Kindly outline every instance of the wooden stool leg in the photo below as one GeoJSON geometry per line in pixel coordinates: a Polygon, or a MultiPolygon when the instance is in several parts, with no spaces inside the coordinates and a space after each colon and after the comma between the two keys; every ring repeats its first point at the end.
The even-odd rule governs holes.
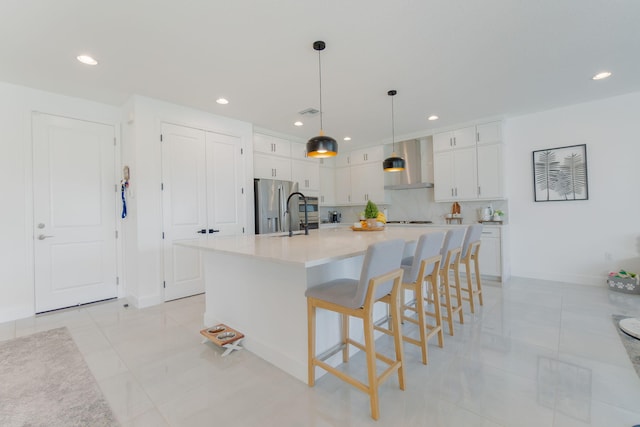
{"type": "Polygon", "coordinates": [[[378,383],[376,368],[376,359],[373,322],[371,312],[365,315],[363,321],[366,358],[367,362],[368,382],[368,390],[370,397],[371,415],[374,420],[379,420],[379,414],[378,383]]]}
{"type": "Polygon", "coordinates": [[[431,288],[432,295],[437,302],[434,306],[434,313],[435,317],[436,327],[439,328],[437,335],[438,335],[438,344],[440,348],[443,348],[444,339],[444,335],[442,321],[442,316],[440,303],[440,295],[439,290],[438,275],[434,272],[428,282],[431,288]]]}
{"type": "MultiPolygon", "coordinates": [[[[453,315],[451,303],[451,291],[449,281],[449,273],[448,268],[441,269],[441,272],[444,292],[445,302],[445,306],[447,314],[446,319],[448,324],[449,330],[449,335],[452,336],[454,335],[453,324],[453,315]]],[[[440,304],[440,300],[437,300],[437,304],[440,304]]]]}
{"type": "MultiPolygon", "coordinates": [[[[401,326],[400,305],[400,295],[404,294],[401,283],[398,281],[394,287],[391,300],[391,310],[393,317],[393,328],[394,344],[396,356],[396,361],[400,361],[400,365],[398,369],[398,376],[399,388],[404,391],[405,387],[404,355],[403,350],[403,339],[401,326]]],[[[422,342],[426,344],[426,337],[424,337],[422,342]]]]}
{"type": "Polygon", "coordinates": [[[460,277],[459,272],[459,262],[454,267],[454,279],[456,294],[457,305],[460,325],[464,323],[463,314],[462,304],[461,285],[460,277]]]}
{"type": "Polygon", "coordinates": [[[478,257],[478,253],[477,252],[474,258],[474,263],[476,279],[477,291],[479,298],[479,303],[482,307],[483,303],[483,299],[482,290],[481,279],[479,269],[478,257]]]}
{"type": "Polygon", "coordinates": [[[468,261],[464,263],[465,267],[467,286],[468,293],[470,306],[470,311],[473,315],[475,312],[474,295],[473,284],[471,274],[472,273],[470,264],[471,260],[469,258],[468,261]]]}
{"type": "Polygon", "coordinates": [[[425,314],[424,299],[423,284],[418,277],[418,282],[415,283],[414,291],[416,303],[417,314],[419,325],[420,336],[422,355],[422,363],[426,365],[428,363],[426,323],[425,314]]]}
{"type": "Polygon", "coordinates": [[[307,298],[308,314],[308,380],[308,384],[310,387],[314,386],[315,380],[315,366],[314,362],[316,349],[315,344],[316,310],[312,303],[311,298],[307,298]]]}
{"type": "Polygon", "coordinates": [[[349,316],[345,315],[346,314],[341,314],[341,338],[343,347],[342,351],[343,357],[343,363],[347,363],[349,359],[349,348],[348,344],[349,336],[349,316]]]}

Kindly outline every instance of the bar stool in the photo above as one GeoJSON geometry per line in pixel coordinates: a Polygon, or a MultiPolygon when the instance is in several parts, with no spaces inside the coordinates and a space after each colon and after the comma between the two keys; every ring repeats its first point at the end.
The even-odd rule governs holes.
{"type": "Polygon", "coordinates": [[[366,252],[359,280],[347,279],[338,279],[309,288],[306,292],[308,313],[308,386],[313,386],[315,382],[315,366],[319,367],[370,395],[371,417],[376,420],[379,418],[378,388],[392,373],[397,372],[400,390],[405,390],[405,379],[400,318],[400,296],[403,271],[400,267],[404,244],[404,240],[396,239],[371,244],[366,252]],[[341,334],[343,362],[348,362],[350,344],[366,352],[368,384],[364,383],[331,366],[316,356],[315,341],[315,320],[317,308],[334,311],[341,314],[341,334]],[[391,306],[392,327],[395,351],[395,361],[375,351],[373,308],[377,301],[388,302],[391,306]],[[352,340],[349,336],[349,316],[362,319],[365,344],[352,340]],[[376,365],[376,358],[390,365],[381,375],[377,376],[376,365]]]}
{"type": "Polygon", "coordinates": [[[427,294],[433,295],[434,301],[439,301],[438,273],[440,269],[441,257],[440,252],[445,234],[444,232],[435,232],[421,235],[417,243],[414,256],[402,260],[402,267],[404,271],[402,289],[413,291],[415,302],[415,306],[408,305],[403,302],[401,309],[401,320],[418,325],[420,332],[420,341],[403,335],[403,340],[422,348],[422,363],[426,365],[428,361],[428,340],[437,334],[439,347],[443,348],[443,340],[442,317],[439,303],[435,303],[433,312],[427,310],[424,303],[430,301],[425,297],[423,283],[428,282],[427,294]],[[414,312],[418,319],[404,315],[407,310],[414,312]],[[427,323],[425,315],[435,319],[435,325],[427,323]]]}
{"type": "Polygon", "coordinates": [[[442,315],[442,319],[447,321],[450,336],[454,336],[453,323],[453,314],[458,313],[460,324],[464,323],[462,308],[462,298],[459,271],[459,266],[463,240],[466,230],[465,228],[455,228],[447,231],[441,251],[442,261],[440,268],[440,274],[442,290],[440,303],[446,308],[446,315],[442,315]],[[453,270],[454,276],[453,284],[451,283],[450,276],[450,270],[453,270]],[[455,298],[456,306],[452,302],[452,297],[455,298]],[[444,298],[444,303],[441,302],[443,296],[444,298]]]}
{"type": "Polygon", "coordinates": [[[465,267],[466,278],[467,284],[467,288],[462,288],[462,292],[467,293],[462,299],[469,302],[471,313],[474,313],[474,297],[477,296],[481,306],[483,305],[482,288],[479,267],[479,253],[481,242],[481,237],[483,225],[481,224],[469,225],[466,232],[461,255],[461,262],[465,267]],[[471,263],[473,260],[476,285],[475,291],[473,288],[471,263]]]}

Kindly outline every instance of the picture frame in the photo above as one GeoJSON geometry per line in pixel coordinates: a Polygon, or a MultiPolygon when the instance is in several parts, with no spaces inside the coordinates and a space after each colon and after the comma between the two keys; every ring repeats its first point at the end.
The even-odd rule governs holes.
{"type": "Polygon", "coordinates": [[[533,165],[534,202],[569,201],[588,200],[588,181],[586,144],[581,144],[533,151],[532,155],[533,165]]]}

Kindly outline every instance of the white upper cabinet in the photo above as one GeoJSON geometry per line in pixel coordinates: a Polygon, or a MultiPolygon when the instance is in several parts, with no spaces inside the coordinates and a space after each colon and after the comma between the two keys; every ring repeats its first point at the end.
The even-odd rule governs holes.
{"type": "Polygon", "coordinates": [[[291,157],[291,142],[287,140],[269,135],[255,133],[253,138],[254,146],[254,152],[260,152],[276,156],[291,157]]]}
{"type": "Polygon", "coordinates": [[[385,203],[384,184],[384,173],[380,161],[366,163],[351,166],[351,204],[365,204],[369,201],[377,203],[385,203]]]}
{"type": "Polygon", "coordinates": [[[477,150],[477,159],[478,199],[500,199],[504,197],[503,186],[503,173],[502,150],[502,144],[495,144],[478,145],[477,150]]]}
{"type": "Polygon", "coordinates": [[[434,135],[434,197],[436,202],[456,200],[494,200],[504,198],[501,122],[497,121],[434,135]]]}
{"type": "Polygon", "coordinates": [[[349,166],[350,164],[350,153],[346,152],[346,153],[339,152],[337,156],[335,158],[335,167],[342,167],[349,166]]]}
{"type": "Polygon", "coordinates": [[[351,204],[351,167],[337,167],[335,170],[335,201],[337,205],[346,205],[351,204]]]}
{"type": "Polygon", "coordinates": [[[383,146],[376,146],[378,147],[373,147],[362,149],[352,151],[349,156],[351,165],[355,165],[368,163],[379,162],[381,163],[383,160],[383,146]]]}
{"type": "Polygon", "coordinates": [[[437,201],[449,201],[468,200],[477,198],[476,193],[476,156],[475,147],[470,147],[457,150],[453,150],[436,153],[434,157],[434,175],[435,179],[434,188],[434,199],[437,201]]]}
{"type": "Polygon", "coordinates": [[[502,126],[501,122],[497,121],[498,122],[492,122],[476,126],[476,136],[477,144],[480,145],[499,143],[503,142],[502,141],[502,126]]]}
{"type": "Polygon", "coordinates": [[[294,159],[298,159],[305,160],[303,159],[312,160],[318,162],[318,160],[307,157],[306,144],[295,143],[291,143],[291,158],[294,159]]]}
{"type": "Polygon", "coordinates": [[[281,180],[291,180],[292,177],[291,172],[291,159],[283,157],[268,155],[256,152],[254,154],[254,178],[274,179],[281,180]]]}
{"type": "Polygon", "coordinates": [[[433,147],[435,152],[475,146],[476,142],[476,130],[475,126],[468,127],[446,132],[435,134],[433,138],[433,147]]]}
{"type": "Polygon", "coordinates": [[[334,168],[330,167],[325,167],[321,165],[319,169],[320,182],[319,185],[320,188],[319,203],[322,206],[333,206],[336,204],[335,189],[335,173],[334,168]]]}
{"type": "Polygon", "coordinates": [[[294,159],[291,163],[291,178],[293,182],[297,182],[299,191],[304,193],[307,190],[319,191],[320,189],[319,163],[314,160],[298,160],[294,159]]]}

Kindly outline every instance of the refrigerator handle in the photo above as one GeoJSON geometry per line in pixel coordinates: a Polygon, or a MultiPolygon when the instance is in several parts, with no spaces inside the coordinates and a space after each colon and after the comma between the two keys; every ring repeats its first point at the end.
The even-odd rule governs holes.
{"type": "Polygon", "coordinates": [[[286,212],[286,207],[284,206],[286,202],[285,200],[283,188],[284,187],[280,186],[278,188],[279,211],[279,216],[280,222],[278,231],[284,231],[285,218],[286,212]]]}

